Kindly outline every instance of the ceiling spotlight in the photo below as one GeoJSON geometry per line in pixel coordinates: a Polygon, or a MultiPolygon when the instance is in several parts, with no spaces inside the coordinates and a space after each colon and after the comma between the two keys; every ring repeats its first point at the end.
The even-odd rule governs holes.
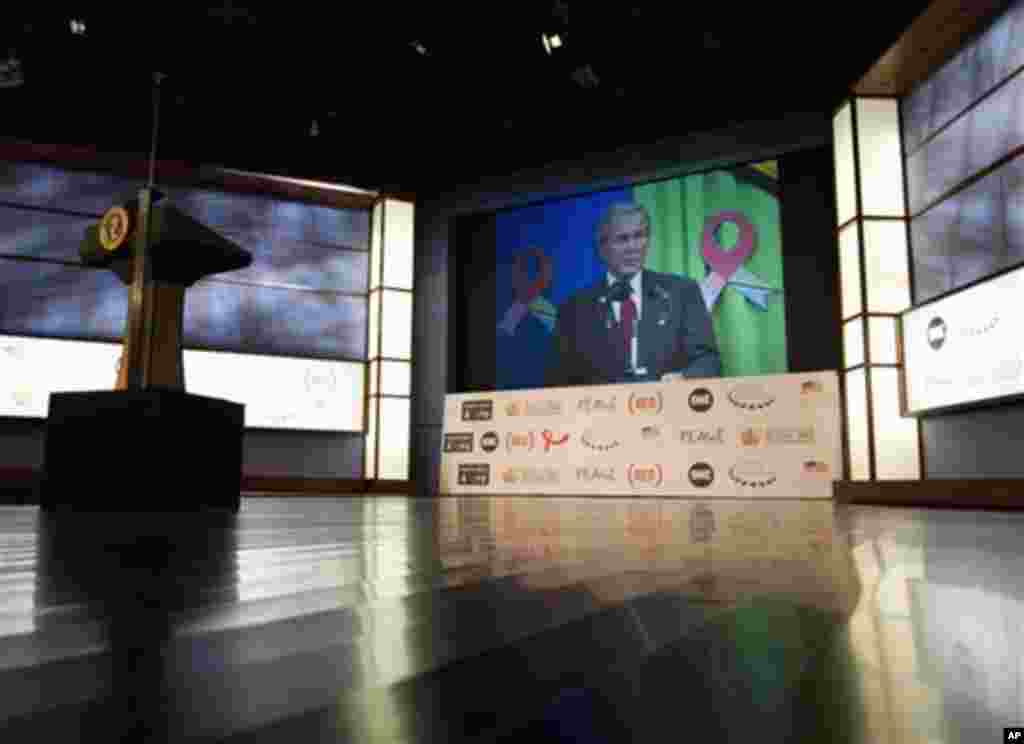
{"type": "Polygon", "coordinates": [[[421,42],[417,41],[414,41],[409,44],[414,50],[422,56],[427,56],[428,52],[425,46],[421,42]]]}
{"type": "Polygon", "coordinates": [[[599,86],[600,80],[589,63],[588,64],[583,66],[576,68],[571,75],[572,79],[581,87],[585,89],[593,89],[599,86]]]}
{"type": "Polygon", "coordinates": [[[12,51],[6,59],[0,58],[0,89],[18,87],[24,83],[24,76],[20,59],[12,51]]]}
{"type": "Polygon", "coordinates": [[[559,34],[545,34],[541,34],[542,43],[547,54],[551,54],[554,49],[557,49],[563,46],[563,40],[559,34]]]}
{"type": "Polygon", "coordinates": [[[70,29],[73,34],[78,35],[84,35],[86,32],[86,26],[83,20],[73,19],[70,22],[70,29]]]}

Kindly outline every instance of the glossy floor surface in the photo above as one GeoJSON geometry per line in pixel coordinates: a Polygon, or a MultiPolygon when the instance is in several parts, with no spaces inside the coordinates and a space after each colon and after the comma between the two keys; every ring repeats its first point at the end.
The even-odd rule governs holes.
{"type": "Polygon", "coordinates": [[[603,500],[376,497],[372,499],[251,498],[235,518],[167,515],[46,515],[31,507],[0,507],[0,742],[149,741],[313,742],[320,741],[417,742],[485,741],[576,742],[996,742],[1005,727],[1024,723],[1022,514],[837,507],[824,502],[603,500]]]}

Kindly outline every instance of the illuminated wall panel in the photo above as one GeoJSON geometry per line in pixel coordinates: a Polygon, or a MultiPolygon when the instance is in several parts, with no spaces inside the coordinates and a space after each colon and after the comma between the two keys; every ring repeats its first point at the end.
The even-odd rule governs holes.
{"type": "Polygon", "coordinates": [[[899,105],[895,99],[873,99],[857,98],[856,102],[857,110],[857,127],[861,206],[864,216],[902,217],[906,213],[903,189],[903,164],[900,143],[899,105]]]}
{"type": "Polygon", "coordinates": [[[369,388],[366,459],[366,478],[376,480],[407,480],[409,476],[411,389],[414,233],[415,210],[412,203],[387,198],[378,202],[372,211],[371,244],[371,268],[369,320],[370,379],[369,388]]]}
{"type": "Polygon", "coordinates": [[[867,480],[870,476],[870,458],[868,446],[869,437],[867,395],[865,370],[863,368],[847,373],[845,381],[847,428],[850,476],[851,480],[867,480]]]}
{"type": "Polygon", "coordinates": [[[842,225],[856,215],[856,191],[854,157],[852,110],[849,104],[845,104],[834,117],[833,121],[837,216],[838,224],[842,225]]]}
{"type": "Polygon", "coordinates": [[[383,266],[383,286],[411,290],[413,285],[413,233],[414,207],[411,203],[394,200],[388,200],[385,205],[385,239],[387,247],[387,260],[383,266]]]}
{"type": "Polygon", "coordinates": [[[841,229],[839,236],[842,315],[844,319],[860,314],[864,310],[861,297],[862,291],[861,258],[860,260],[858,225],[854,222],[841,229]]]}
{"type": "Polygon", "coordinates": [[[406,398],[381,398],[380,403],[380,412],[379,465],[378,478],[384,480],[407,480],[409,476],[410,408],[410,400],[406,398]]]}
{"type": "Polygon", "coordinates": [[[899,370],[892,368],[873,368],[871,372],[871,384],[876,480],[914,480],[920,478],[920,457],[917,430],[918,423],[915,418],[900,416],[899,370]]]}
{"type": "Polygon", "coordinates": [[[844,323],[843,328],[844,366],[848,369],[865,363],[864,352],[864,321],[861,317],[844,323]]]}
{"type": "Polygon", "coordinates": [[[906,234],[906,224],[902,221],[876,221],[866,220],[864,224],[865,256],[865,268],[867,288],[867,312],[872,313],[900,313],[910,305],[908,248],[906,234]]]}
{"type": "Polygon", "coordinates": [[[412,311],[413,297],[411,293],[407,292],[388,290],[383,290],[381,356],[386,358],[403,359],[410,359],[412,347],[412,311]]]}
{"type": "Polygon", "coordinates": [[[388,395],[409,396],[411,391],[411,363],[405,362],[383,361],[381,365],[381,394],[388,395]]]}
{"type": "Polygon", "coordinates": [[[897,364],[899,360],[897,347],[896,318],[892,317],[877,316],[869,318],[869,361],[873,364],[897,364]]]}
{"type": "Polygon", "coordinates": [[[903,417],[900,396],[901,356],[897,347],[896,315],[907,309],[911,303],[907,211],[899,102],[893,98],[853,98],[839,109],[833,120],[837,210],[837,238],[841,276],[841,324],[845,369],[865,365],[846,374],[846,426],[849,449],[849,476],[854,480],[908,478],[920,478],[918,421],[903,417]]]}

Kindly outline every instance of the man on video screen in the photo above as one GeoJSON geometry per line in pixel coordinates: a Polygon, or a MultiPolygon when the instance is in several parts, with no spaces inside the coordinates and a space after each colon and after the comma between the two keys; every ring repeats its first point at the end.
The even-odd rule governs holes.
{"type": "Polygon", "coordinates": [[[548,386],[618,383],[680,377],[691,378],[720,377],[721,363],[710,317],[697,282],[689,278],[645,270],[651,220],[641,204],[621,203],[610,206],[597,227],[598,252],[608,271],[596,285],[576,293],[558,311],[553,352],[546,379],[548,386]]]}

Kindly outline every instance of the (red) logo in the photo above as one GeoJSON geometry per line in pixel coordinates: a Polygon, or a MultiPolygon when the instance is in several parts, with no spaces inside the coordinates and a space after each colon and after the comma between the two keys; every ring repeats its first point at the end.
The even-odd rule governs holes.
{"type": "Polygon", "coordinates": [[[548,452],[552,446],[557,446],[565,444],[569,438],[569,434],[565,434],[560,438],[556,439],[553,432],[543,429],[542,434],[544,441],[544,451],[548,452]]]}
{"type": "Polygon", "coordinates": [[[660,487],[663,482],[663,470],[660,464],[649,466],[639,466],[630,464],[627,471],[628,480],[631,486],[635,488],[640,485],[647,486],[660,487]]]}
{"type": "Polygon", "coordinates": [[[628,409],[630,414],[647,413],[661,414],[663,406],[662,394],[660,391],[650,395],[639,395],[634,393],[630,395],[628,402],[628,409]]]}

